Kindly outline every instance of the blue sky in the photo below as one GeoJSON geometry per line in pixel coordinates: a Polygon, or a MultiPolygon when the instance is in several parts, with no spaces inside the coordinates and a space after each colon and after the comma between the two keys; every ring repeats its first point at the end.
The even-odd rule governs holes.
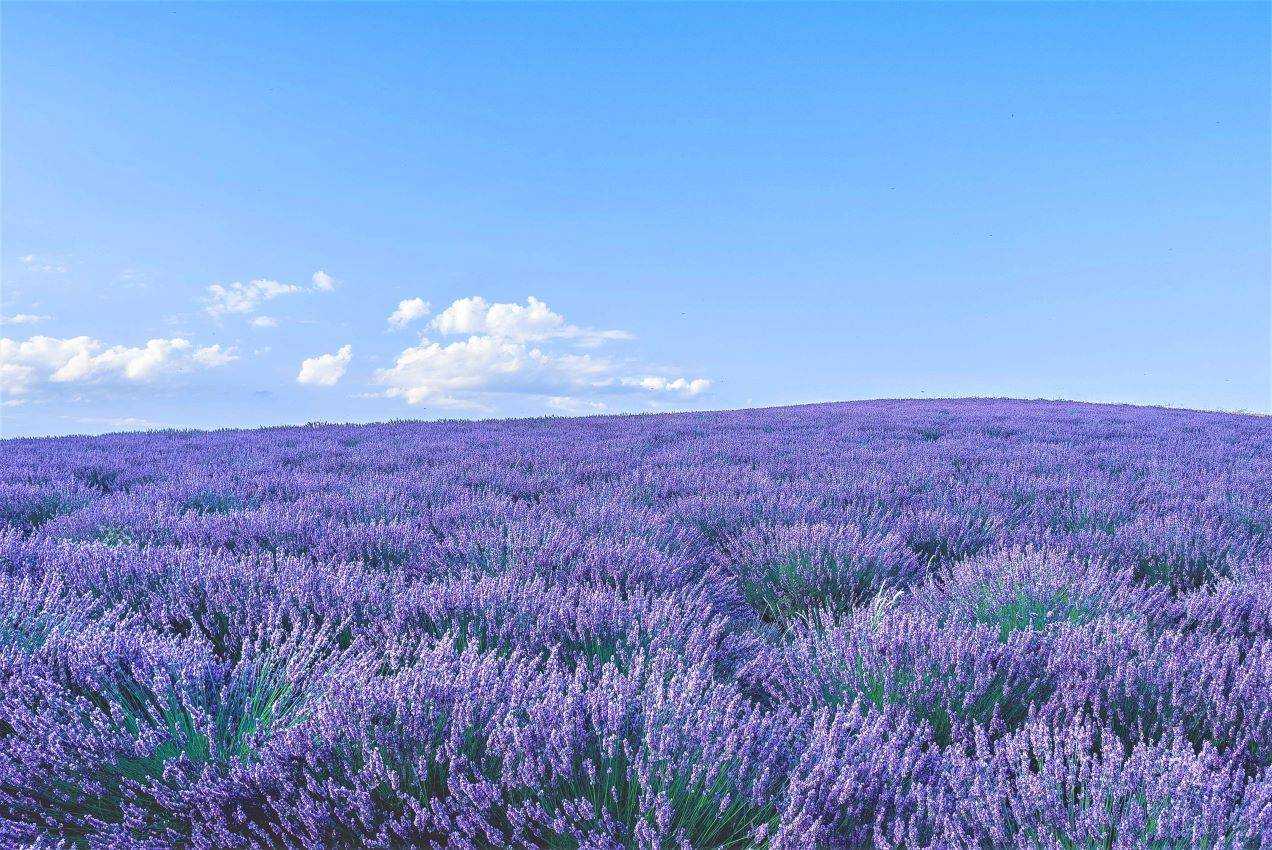
{"type": "Polygon", "coordinates": [[[2,431],[7,436],[121,429],[756,406],[852,398],[983,395],[1062,398],[1269,411],[1269,8],[1266,4],[677,6],[67,5],[3,4],[2,431]]]}

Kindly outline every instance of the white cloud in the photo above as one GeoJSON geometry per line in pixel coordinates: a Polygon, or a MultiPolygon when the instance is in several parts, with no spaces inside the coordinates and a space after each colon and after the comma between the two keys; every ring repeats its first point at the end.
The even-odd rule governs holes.
{"type": "Polygon", "coordinates": [[[39,315],[22,313],[19,313],[8,316],[0,316],[0,324],[18,325],[35,324],[49,320],[53,317],[46,315],[39,315]]]}
{"type": "MultiPolygon", "coordinates": [[[[247,283],[236,282],[226,285],[215,283],[208,286],[203,301],[205,311],[211,316],[218,319],[228,315],[248,315],[256,312],[262,304],[280,297],[312,292],[330,292],[338,286],[338,280],[320,269],[311,276],[311,289],[293,283],[284,283],[271,279],[254,279],[247,283]]],[[[278,322],[270,317],[259,317],[251,323],[256,327],[273,327],[278,322]]]]}
{"type": "Polygon", "coordinates": [[[389,325],[397,329],[405,328],[409,324],[427,315],[431,310],[431,304],[417,297],[401,300],[394,311],[387,319],[389,325]]]}
{"type": "Polygon", "coordinates": [[[563,316],[552,311],[545,302],[533,296],[528,297],[525,305],[514,303],[489,303],[479,295],[458,299],[432,320],[429,328],[443,335],[486,334],[496,338],[524,341],[543,341],[553,339],[569,339],[591,347],[607,341],[632,339],[632,335],[624,331],[590,329],[567,324],[563,316]]]}
{"type": "Polygon", "coordinates": [[[269,316],[262,315],[254,318],[250,321],[251,326],[260,329],[265,329],[277,327],[278,320],[269,316]]]}
{"type": "Polygon", "coordinates": [[[21,263],[30,271],[49,274],[63,274],[69,271],[69,266],[65,261],[55,258],[33,254],[27,254],[19,258],[21,263]]]}
{"type": "Polygon", "coordinates": [[[138,417],[77,417],[74,421],[80,424],[89,426],[95,431],[137,431],[158,429],[164,427],[163,423],[138,417]]]}
{"type": "Polygon", "coordinates": [[[333,386],[343,377],[351,360],[352,354],[350,345],[344,345],[335,354],[324,354],[303,360],[296,381],[301,384],[323,386],[333,386]]]}
{"type": "Polygon", "coordinates": [[[691,380],[681,377],[673,380],[658,376],[645,376],[640,378],[623,378],[622,382],[624,386],[638,387],[651,392],[672,393],[690,397],[695,396],[709,388],[711,384],[710,380],[700,378],[691,380]]]}
{"type": "Polygon", "coordinates": [[[523,378],[530,365],[528,353],[523,345],[486,336],[474,336],[444,345],[423,339],[420,345],[404,350],[390,369],[379,370],[376,380],[387,386],[386,394],[392,397],[402,397],[411,405],[432,401],[445,406],[455,406],[456,400],[452,393],[485,389],[501,383],[506,379],[519,376],[523,378]]]}
{"type": "Polygon", "coordinates": [[[429,328],[442,335],[465,335],[462,339],[442,343],[425,337],[399,354],[391,367],[376,371],[375,379],[387,397],[400,398],[410,404],[490,410],[496,394],[536,395],[548,408],[572,412],[594,412],[608,408],[597,396],[648,393],[688,397],[705,391],[711,383],[705,379],[645,377],[648,366],[638,371],[611,359],[577,351],[613,340],[632,338],[624,331],[596,331],[572,325],[537,298],[530,297],[525,304],[490,304],[478,295],[453,302],[430,322],[429,328]]]}
{"type": "Polygon", "coordinates": [[[193,358],[197,363],[210,368],[220,367],[239,359],[236,348],[232,347],[224,349],[218,343],[211,346],[200,348],[194,352],[193,358]]]}
{"type": "Polygon", "coordinates": [[[151,380],[158,374],[176,365],[174,361],[191,347],[186,339],[151,339],[143,347],[112,346],[99,354],[88,357],[78,357],[68,365],[70,373],[63,380],[86,380],[97,374],[119,373],[128,380],[137,381],[151,380]]]}
{"type": "Polygon", "coordinates": [[[21,342],[8,338],[0,339],[0,389],[9,395],[22,396],[45,384],[73,384],[113,379],[136,383],[149,382],[164,376],[200,368],[214,368],[236,359],[233,349],[222,351],[219,345],[196,349],[184,338],[151,339],[142,346],[132,347],[120,345],[106,347],[98,340],[85,336],[61,339],[47,336],[35,336],[21,342]]]}
{"type": "Polygon", "coordinates": [[[603,402],[560,396],[555,396],[547,399],[547,404],[550,408],[569,414],[594,414],[604,412],[608,406],[603,402]]]}
{"type": "Polygon", "coordinates": [[[262,303],[282,296],[294,294],[304,291],[301,287],[268,279],[255,279],[246,284],[238,282],[225,286],[218,283],[208,286],[204,302],[207,313],[216,319],[228,314],[249,314],[255,312],[262,303]]]}
{"type": "Polygon", "coordinates": [[[133,268],[125,268],[119,272],[116,279],[117,283],[127,287],[142,288],[147,288],[147,273],[141,270],[133,268]]]}

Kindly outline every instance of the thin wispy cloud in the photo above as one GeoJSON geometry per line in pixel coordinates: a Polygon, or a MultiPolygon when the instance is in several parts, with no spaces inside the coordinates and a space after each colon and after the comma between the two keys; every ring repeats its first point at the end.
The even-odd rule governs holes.
{"type": "Polygon", "coordinates": [[[60,258],[31,253],[18,257],[21,264],[29,271],[44,274],[65,274],[71,269],[68,262],[60,258]]]}
{"type": "Polygon", "coordinates": [[[74,421],[81,425],[88,426],[89,431],[98,432],[142,431],[153,430],[167,427],[164,423],[140,417],[125,416],[121,417],[75,417],[74,421]]]}
{"type": "Polygon", "coordinates": [[[285,296],[303,292],[303,288],[294,284],[281,283],[271,279],[256,279],[247,283],[235,282],[228,285],[212,284],[207,287],[204,303],[206,312],[214,318],[237,314],[241,315],[253,313],[264,303],[285,296]]]}
{"type": "Polygon", "coordinates": [[[116,283],[122,287],[137,288],[144,288],[148,287],[149,281],[149,277],[148,273],[142,270],[134,268],[125,268],[119,272],[116,278],[116,283]]]}
{"type": "Polygon", "coordinates": [[[23,313],[18,313],[6,316],[0,316],[0,325],[32,325],[51,320],[52,316],[23,313]]]}
{"type": "MultiPolygon", "coordinates": [[[[322,293],[334,291],[338,283],[330,274],[320,270],[311,275],[311,287],[265,278],[254,279],[246,283],[234,282],[229,284],[213,283],[206,288],[202,301],[205,312],[214,319],[221,319],[231,315],[247,316],[257,312],[263,304],[285,297],[298,295],[309,292],[322,293]]],[[[256,327],[268,327],[273,325],[252,322],[256,327]]]]}
{"type": "Polygon", "coordinates": [[[547,405],[551,410],[568,415],[584,415],[605,413],[608,409],[608,405],[600,401],[592,401],[564,396],[554,396],[547,399],[547,405]]]}

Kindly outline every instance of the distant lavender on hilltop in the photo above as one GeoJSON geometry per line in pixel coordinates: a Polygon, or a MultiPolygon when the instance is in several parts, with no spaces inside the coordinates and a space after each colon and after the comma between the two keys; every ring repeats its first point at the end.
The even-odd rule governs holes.
{"type": "Polygon", "coordinates": [[[0,847],[274,848],[921,848],[1257,848],[1272,838],[1272,419],[1125,407],[1003,401],[899,401],[683,415],[159,433],[0,442],[0,847]]]}

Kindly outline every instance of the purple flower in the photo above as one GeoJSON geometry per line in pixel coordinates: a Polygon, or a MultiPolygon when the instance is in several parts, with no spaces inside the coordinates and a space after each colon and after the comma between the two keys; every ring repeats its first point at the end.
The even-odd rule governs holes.
{"type": "Polygon", "coordinates": [[[399,423],[0,441],[0,846],[107,848],[577,848],[585,850],[712,848],[1258,847],[1272,841],[1272,422],[1257,417],[1062,403],[968,400],[857,403],[718,413],[492,422],[399,423]]]}

